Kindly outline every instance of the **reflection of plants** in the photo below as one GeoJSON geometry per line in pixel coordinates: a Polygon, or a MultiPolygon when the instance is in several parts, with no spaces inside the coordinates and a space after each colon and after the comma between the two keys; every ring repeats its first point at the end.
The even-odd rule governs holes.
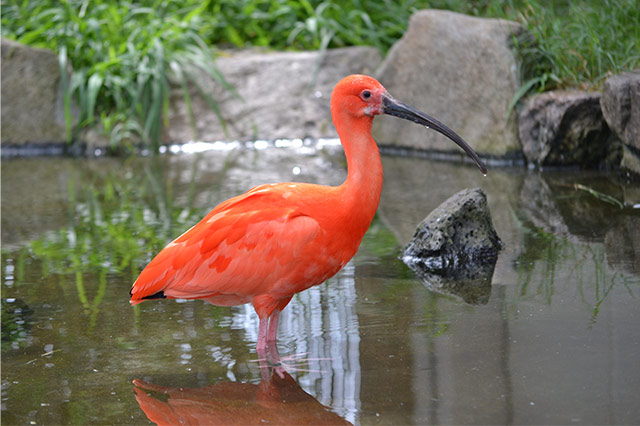
{"type": "Polygon", "coordinates": [[[630,297],[635,299],[639,293],[640,288],[637,288],[638,281],[633,282],[627,275],[617,272],[608,277],[606,263],[606,251],[600,246],[586,246],[581,256],[588,257],[593,263],[594,269],[590,276],[594,278],[594,286],[591,290],[592,295],[586,294],[590,289],[584,289],[581,279],[579,288],[582,299],[592,310],[590,322],[591,326],[595,324],[600,311],[601,304],[606,300],[612,290],[617,286],[621,285],[625,287],[630,297]],[[635,292],[632,285],[636,285],[635,292]],[[587,299],[592,298],[592,303],[587,299]]]}
{"type": "Polygon", "coordinates": [[[535,229],[525,233],[524,248],[526,249],[517,257],[515,262],[518,266],[519,280],[520,285],[519,292],[520,296],[525,296],[531,291],[535,291],[536,294],[542,294],[547,302],[550,303],[554,292],[553,284],[555,280],[556,272],[556,265],[563,260],[563,254],[569,243],[565,237],[560,237],[546,232],[540,229],[535,229]],[[538,261],[542,261],[545,266],[542,274],[542,278],[535,289],[530,288],[535,273],[534,269],[538,261]]]}
{"type": "Polygon", "coordinates": [[[1,303],[2,312],[1,319],[1,332],[2,350],[8,345],[16,346],[27,339],[29,324],[29,317],[33,312],[26,303],[20,299],[10,298],[2,298],[1,303]]]}
{"type": "Polygon", "coordinates": [[[98,276],[99,285],[93,300],[89,302],[85,288],[83,277],[81,272],[76,272],[76,287],[79,299],[86,313],[89,314],[89,331],[92,331],[96,324],[97,317],[99,310],[98,308],[105,294],[107,282],[106,275],[106,271],[101,271],[98,276]]]}
{"type": "Polygon", "coordinates": [[[396,237],[382,222],[377,214],[376,214],[367,232],[363,238],[359,251],[358,257],[361,258],[371,257],[376,259],[381,258],[391,258],[394,263],[397,262],[397,257],[399,249],[398,241],[396,237]]]}
{"type": "Polygon", "coordinates": [[[161,249],[169,239],[185,229],[199,219],[199,213],[193,207],[193,196],[189,197],[187,206],[179,207],[173,205],[171,187],[164,182],[159,158],[154,158],[142,171],[132,170],[124,178],[115,172],[101,177],[90,176],[88,183],[72,173],[69,186],[69,227],[30,243],[30,249],[34,256],[42,260],[45,272],[68,273],[99,272],[124,272],[129,270],[133,276],[152,255],[161,249]],[[76,181],[82,183],[76,188],[76,181]]]}
{"type": "MultiPolygon", "coordinates": [[[[575,289],[583,304],[587,306],[591,313],[590,324],[595,324],[600,310],[600,306],[615,287],[622,284],[632,297],[636,296],[628,278],[619,273],[610,274],[608,271],[604,246],[600,244],[571,242],[566,236],[558,236],[534,227],[523,226],[525,250],[517,257],[514,263],[519,275],[516,301],[541,296],[550,306],[556,293],[556,285],[559,283],[568,288],[564,283],[575,283],[575,289]],[[565,265],[564,269],[558,270],[557,265],[565,265]],[[594,270],[588,270],[592,266],[594,270]]],[[[514,312],[518,309],[514,306],[514,312]]]]}
{"type": "MultiPolygon", "coordinates": [[[[42,266],[42,276],[65,275],[74,283],[78,299],[89,319],[88,326],[90,331],[95,327],[100,305],[108,288],[108,274],[128,274],[133,281],[141,267],[171,239],[200,219],[201,212],[193,207],[195,187],[191,184],[185,206],[174,206],[171,184],[166,183],[163,172],[162,157],[152,157],[140,168],[125,164],[103,175],[96,173],[85,174],[74,169],[69,169],[69,222],[67,227],[30,243],[15,253],[3,253],[3,269],[9,263],[14,273],[11,285],[21,285],[24,265],[29,259],[36,260],[33,265],[42,266]]],[[[198,167],[195,161],[191,178],[193,183],[198,167]]]]}
{"type": "Polygon", "coordinates": [[[443,296],[438,293],[431,291],[427,292],[427,302],[424,307],[422,318],[425,322],[417,326],[417,329],[421,331],[431,338],[439,337],[447,333],[449,330],[450,319],[442,311],[440,307],[439,300],[448,296],[443,296]]]}

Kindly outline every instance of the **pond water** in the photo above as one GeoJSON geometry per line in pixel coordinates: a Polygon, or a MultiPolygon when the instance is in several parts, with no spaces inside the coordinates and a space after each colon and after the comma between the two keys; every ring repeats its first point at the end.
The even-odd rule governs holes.
{"type": "Polygon", "coordinates": [[[197,301],[150,301],[131,308],[127,293],[138,272],[155,252],[218,202],[262,182],[294,180],[336,184],[345,179],[344,161],[339,147],[329,141],[321,146],[297,141],[291,143],[217,146],[214,150],[127,159],[20,158],[2,162],[2,424],[136,424],[190,422],[206,424],[314,424],[630,424],[640,422],[640,218],[638,186],[606,174],[579,171],[536,173],[521,169],[492,168],[484,178],[474,166],[384,155],[385,185],[378,214],[357,255],[342,271],[326,283],[296,295],[282,314],[278,350],[290,367],[282,379],[256,361],[257,317],[250,306],[216,307],[197,301]],[[422,218],[451,195],[468,187],[481,187],[487,194],[494,225],[504,244],[494,271],[490,292],[480,305],[467,304],[455,295],[432,292],[398,258],[422,218]]]}

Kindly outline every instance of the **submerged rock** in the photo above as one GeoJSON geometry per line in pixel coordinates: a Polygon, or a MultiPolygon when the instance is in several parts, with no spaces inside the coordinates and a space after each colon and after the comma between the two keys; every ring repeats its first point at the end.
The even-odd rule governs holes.
{"type": "Polygon", "coordinates": [[[475,304],[487,302],[491,289],[491,279],[499,251],[502,247],[502,243],[493,226],[485,194],[480,188],[463,190],[451,197],[434,210],[422,221],[404,252],[402,260],[415,271],[430,289],[457,295],[467,302],[475,304]]]}

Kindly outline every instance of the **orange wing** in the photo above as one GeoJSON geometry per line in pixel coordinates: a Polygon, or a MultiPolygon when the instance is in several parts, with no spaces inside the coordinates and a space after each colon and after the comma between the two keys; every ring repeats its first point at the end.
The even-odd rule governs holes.
{"type": "Polygon", "coordinates": [[[235,305],[250,302],[256,295],[269,294],[277,298],[286,297],[324,280],[339,270],[345,264],[327,255],[320,259],[314,243],[324,239],[324,232],[316,220],[302,211],[289,198],[291,193],[284,184],[257,187],[247,193],[222,203],[215,208],[197,224],[164,248],[140,274],[131,291],[131,304],[137,304],[146,299],[159,297],[178,298],[205,298],[213,303],[221,305],[235,305]]]}

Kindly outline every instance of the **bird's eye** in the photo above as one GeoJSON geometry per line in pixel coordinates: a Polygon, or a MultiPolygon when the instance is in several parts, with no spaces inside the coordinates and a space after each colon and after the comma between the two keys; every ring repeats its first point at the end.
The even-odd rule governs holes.
{"type": "Polygon", "coordinates": [[[365,100],[370,99],[372,95],[370,91],[366,90],[364,90],[361,94],[361,98],[365,100]]]}

